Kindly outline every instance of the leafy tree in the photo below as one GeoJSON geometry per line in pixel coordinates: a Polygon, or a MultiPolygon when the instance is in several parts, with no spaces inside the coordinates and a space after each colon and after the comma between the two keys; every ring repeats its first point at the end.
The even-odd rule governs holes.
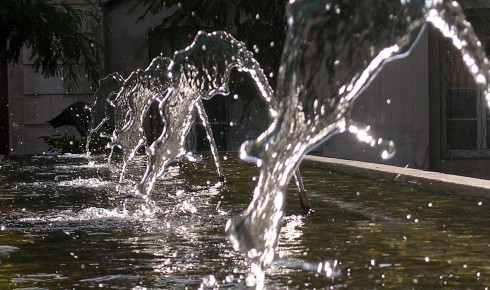
{"type": "Polygon", "coordinates": [[[94,4],[89,0],[83,0],[91,5],[92,9],[85,10],[74,8],[65,2],[52,0],[2,0],[0,7],[0,42],[8,42],[7,53],[8,62],[18,62],[23,45],[32,51],[30,58],[33,62],[36,72],[40,72],[46,77],[62,76],[65,88],[71,91],[79,87],[80,83],[80,75],[83,70],[91,85],[96,85],[102,71],[102,67],[100,59],[102,43],[100,36],[101,23],[94,4]]]}

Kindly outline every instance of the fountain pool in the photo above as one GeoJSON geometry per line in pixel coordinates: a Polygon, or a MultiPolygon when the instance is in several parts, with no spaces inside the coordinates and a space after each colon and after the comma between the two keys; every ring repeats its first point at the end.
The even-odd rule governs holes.
{"type": "MultiPolygon", "coordinates": [[[[203,162],[193,163],[186,162],[170,168],[166,177],[159,181],[153,192],[151,208],[143,207],[144,202],[133,194],[134,184],[120,184],[118,162],[107,166],[102,157],[91,156],[89,162],[83,155],[0,157],[0,288],[151,288],[246,287],[250,271],[248,261],[231,247],[223,227],[226,220],[239,214],[250,201],[259,171],[255,166],[238,160],[236,152],[220,156],[227,179],[226,187],[217,187],[212,155],[203,155],[203,162]]],[[[287,287],[325,288],[329,286],[352,288],[376,288],[384,286],[395,288],[433,288],[443,286],[454,288],[484,288],[490,286],[490,266],[490,200],[426,191],[414,185],[382,180],[371,180],[322,170],[311,165],[302,165],[303,178],[316,214],[304,217],[295,194],[287,194],[288,204],[278,245],[278,257],[270,269],[266,270],[265,286],[273,288],[287,287]],[[325,264],[333,265],[336,259],[338,265],[335,269],[326,268],[325,264]]],[[[138,158],[127,169],[127,178],[136,180],[146,168],[143,160],[138,158]]],[[[290,184],[289,191],[296,191],[294,185],[290,184]]]]}

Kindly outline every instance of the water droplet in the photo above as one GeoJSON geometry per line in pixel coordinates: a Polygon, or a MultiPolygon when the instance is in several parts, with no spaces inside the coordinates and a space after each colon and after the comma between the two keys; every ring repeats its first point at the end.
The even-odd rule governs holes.
{"type": "Polygon", "coordinates": [[[387,150],[383,150],[382,155],[381,154],[382,159],[388,159],[389,155],[388,151],[387,150]]]}
{"type": "Polygon", "coordinates": [[[210,275],[208,276],[203,278],[203,283],[205,287],[202,288],[213,287],[215,286],[217,281],[214,275],[210,275]]]}
{"type": "Polygon", "coordinates": [[[261,168],[260,167],[262,166],[262,162],[264,162],[260,159],[258,159],[257,162],[257,167],[261,168]]]}

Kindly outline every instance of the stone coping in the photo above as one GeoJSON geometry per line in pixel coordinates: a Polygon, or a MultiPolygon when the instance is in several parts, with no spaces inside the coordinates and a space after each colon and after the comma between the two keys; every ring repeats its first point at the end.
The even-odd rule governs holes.
{"type": "Polygon", "coordinates": [[[337,159],[310,155],[306,155],[303,161],[325,169],[366,177],[371,178],[393,180],[418,184],[430,190],[456,193],[482,197],[490,199],[490,180],[486,180],[442,173],[387,165],[349,160],[337,159]]]}

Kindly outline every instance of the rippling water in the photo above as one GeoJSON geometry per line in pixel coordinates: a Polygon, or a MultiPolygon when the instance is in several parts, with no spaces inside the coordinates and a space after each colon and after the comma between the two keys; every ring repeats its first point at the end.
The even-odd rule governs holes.
{"type": "MultiPolygon", "coordinates": [[[[99,288],[151,288],[246,287],[249,270],[245,258],[230,247],[223,225],[229,218],[239,214],[248,204],[258,176],[258,168],[240,161],[232,153],[221,156],[228,183],[225,187],[219,186],[211,156],[204,155],[204,162],[182,164],[170,168],[167,176],[156,185],[152,198],[153,204],[146,205],[133,195],[134,184],[119,184],[119,163],[108,165],[95,157],[90,161],[80,155],[66,155],[55,157],[7,157],[0,160],[0,288],[99,288]]],[[[479,288],[490,285],[490,224],[490,204],[488,200],[471,198],[455,194],[435,193],[415,187],[388,181],[363,179],[303,166],[302,172],[316,215],[303,217],[294,186],[290,185],[287,212],[279,244],[279,260],[267,271],[265,284],[269,287],[318,287],[377,288],[383,285],[395,288],[431,288],[445,285],[454,288],[479,288]]],[[[127,177],[137,180],[145,168],[143,160],[137,160],[128,170],[127,177]]]]}

